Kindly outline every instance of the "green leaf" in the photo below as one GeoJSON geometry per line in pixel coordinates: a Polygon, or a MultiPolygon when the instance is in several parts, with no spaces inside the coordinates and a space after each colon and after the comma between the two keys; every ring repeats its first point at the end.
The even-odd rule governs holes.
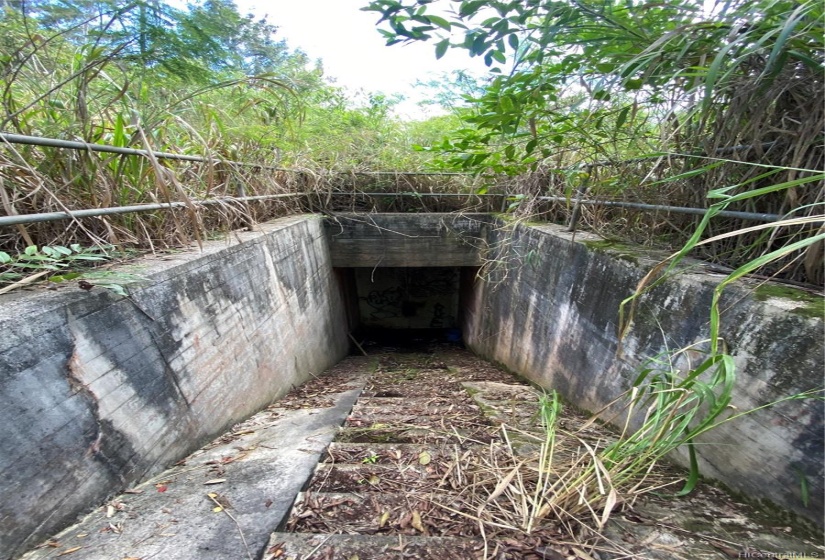
{"type": "Polygon", "coordinates": [[[530,139],[532,140],[528,141],[525,147],[525,152],[527,156],[531,155],[537,146],[538,144],[538,140],[536,139],[530,139]]]}
{"type": "Polygon", "coordinates": [[[644,81],[640,79],[629,79],[624,82],[624,88],[629,91],[633,91],[641,89],[644,84],[644,81]]]}
{"type": "Polygon", "coordinates": [[[118,113],[116,117],[112,140],[112,145],[119,147],[125,147],[127,144],[127,138],[125,132],[125,121],[122,114],[118,113]]]}
{"type": "Polygon", "coordinates": [[[33,256],[37,254],[38,252],[38,247],[35,245],[30,245],[32,246],[27,246],[24,251],[24,254],[29,256],[33,256]]]}
{"type": "Polygon", "coordinates": [[[508,35],[508,42],[510,46],[513,50],[518,50],[519,44],[519,38],[515,33],[508,35]]]}
{"type": "MultiPolygon", "coordinates": [[[[721,166],[725,162],[715,162],[697,169],[695,169],[656,181],[650,184],[657,184],[669,182],[678,181],[706,173],[711,170],[721,166]]],[[[712,198],[709,194],[707,198],[712,198]]]]}
{"type": "Polygon", "coordinates": [[[83,274],[75,272],[71,272],[73,273],[68,273],[60,275],[52,276],[49,280],[54,282],[67,281],[73,280],[79,278],[83,274]]]}
{"type": "Polygon", "coordinates": [[[471,55],[479,55],[485,51],[487,47],[486,39],[486,35],[482,34],[478,34],[472,41],[470,48],[471,55]]]}
{"type": "Polygon", "coordinates": [[[627,106],[621,110],[617,116],[616,127],[617,132],[625,123],[628,115],[631,108],[631,106],[627,106]]]}
{"type": "Polygon", "coordinates": [[[76,261],[100,261],[107,260],[107,257],[103,256],[95,255],[82,254],[78,254],[73,256],[67,260],[76,261]]]}
{"type": "Polygon", "coordinates": [[[58,258],[62,255],[57,251],[49,246],[42,246],[41,250],[43,254],[49,257],[56,258],[58,258]]]}
{"type": "Polygon", "coordinates": [[[119,295],[126,297],[128,296],[128,294],[123,286],[118,284],[103,284],[99,283],[100,286],[105,288],[119,295]]]}
{"type": "Polygon", "coordinates": [[[448,31],[452,30],[451,29],[451,24],[445,19],[441,17],[437,16],[430,15],[426,17],[430,20],[430,22],[448,31]]]}
{"type": "Polygon", "coordinates": [[[436,44],[435,53],[436,59],[440,59],[443,57],[450,45],[449,39],[445,39],[436,44]]]}
{"type": "Polygon", "coordinates": [[[0,264],[6,264],[12,262],[12,258],[11,257],[8,253],[1,251],[0,252],[0,264]]]}
{"type": "Polygon", "coordinates": [[[473,0],[471,1],[466,1],[462,2],[459,11],[459,17],[465,17],[474,13],[481,7],[486,4],[486,0],[473,0]]]}

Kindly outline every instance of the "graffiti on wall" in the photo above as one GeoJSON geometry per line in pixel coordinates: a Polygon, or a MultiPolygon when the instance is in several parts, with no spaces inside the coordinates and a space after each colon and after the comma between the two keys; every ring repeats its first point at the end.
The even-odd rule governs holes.
{"type": "Polygon", "coordinates": [[[369,293],[365,299],[370,308],[371,306],[370,317],[374,319],[384,319],[398,317],[401,306],[404,299],[404,294],[402,288],[398,286],[380,290],[374,290],[369,293]]]}
{"type": "Polygon", "coordinates": [[[458,303],[458,270],[449,268],[418,268],[414,269],[396,268],[373,269],[356,271],[356,278],[362,322],[367,326],[376,326],[390,328],[451,328],[456,326],[456,318],[458,303]]]}

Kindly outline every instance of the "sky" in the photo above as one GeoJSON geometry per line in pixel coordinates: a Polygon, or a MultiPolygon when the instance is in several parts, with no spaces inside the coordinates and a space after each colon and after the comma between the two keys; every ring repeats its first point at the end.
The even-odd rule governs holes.
{"type": "Polygon", "coordinates": [[[441,59],[436,61],[433,43],[399,44],[387,47],[375,24],[381,17],[377,12],[364,12],[359,9],[367,4],[369,0],[235,0],[241,14],[253,13],[257,16],[267,16],[268,21],[279,28],[276,36],[286,40],[291,49],[303,49],[311,58],[322,58],[326,76],[335,79],[335,83],[355,92],[361,89],[370,92],[381,92],[387,94],[400,93],[410,98],[395,110],[400,117],[419,118],[426,116],[427,112],[416,105],[425,93],[413,90],[412,86],[418,78],[423,81],[454,69],[468,69],[480,75],[486,69],[480,59],[471,59],[465,50],[449,52],[441,59]]]}

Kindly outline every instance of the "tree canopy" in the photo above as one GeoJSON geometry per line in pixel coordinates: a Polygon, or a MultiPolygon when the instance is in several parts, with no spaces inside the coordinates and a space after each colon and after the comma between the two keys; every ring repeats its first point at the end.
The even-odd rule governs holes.
{"type": "Polygon", "coordinates": [[[538,208],[536,195],[561,195],[570,200],[573,192],[604,198],[627,198],[648,204],[708,207],[708,216],[697,225],[668,218],[668,229],[662,230],[660,221],[623,215],[600,217],[613,233],[649,241],[664,235],[703,249],[707,257],[738,266],[759,262],[773,273],[802,270],[798,277],[822,280],[823,242],[814,224],[732,235],[730,231],[745,225],[709,219],[724,208],[811,219],[822,215],[825,113],[823,3],[816,0],[736,0],[732,1],[552,0],[503,1],[493,0],[374,0],[364,9],[381,14],[381,32],[390,44],[420,41],[433,43],[435,58],[454,48],[483,59],[494,78],[481,93],[466,96],[470,108],[463,113],[464,127],[430,149],[445,156],[452,166],[476,173],[534,174],[513,203],[529,213],[538,208]],[[776,252],[776,261],[761,258],[769,249],[797,242],[806,254],[776,252]],[[696,244],[715,233],[724,236],[714,245],[696,244]]]}
{"type": "MultiPolygon", "coordinates": [[[[365,9],[380,13],[387,44],[416,41],[432,41],[437,58],[450,49],[460,49],[475,57],[480,57],[496,76],[485,93],[472,99],[477,111],[465,120],[472,126],[454,142],[441,148],[461,155],[466,169],[488,166],[515,173],[559,150],[574,150],[569,162],[626,157],[649,150],[666,138],[676,150],[714,150],[722,132],[722,143],[775,141],[782,132],[765,133],[763,125],[809,114],[805,103],[782,103],[784,97],[793,97],[801,90],[822,91],[823,62],[822,3],[814,1],[771,0],[705,3],[687,0],[662,3],[627,0],[548,0],[512,1],[452,0],[448,2],[375,0],[365,9]],[[781,90],[770,105],[761,101],[774,87],[781,90]],[[737,125],[725,121],[728,110],[737,109],[737,125]],[[495,138],[498,150],[487,149],[495,138]]],[[[809,130],[805,143],[818,133],[809,130]]]]}

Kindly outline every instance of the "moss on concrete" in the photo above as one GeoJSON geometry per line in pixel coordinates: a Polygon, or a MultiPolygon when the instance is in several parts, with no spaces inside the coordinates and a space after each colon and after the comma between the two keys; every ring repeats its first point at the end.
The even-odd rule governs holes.
{"type": "Polygon", "coordinates": [[[580,242],[588,248],[597,252],[607,253],[620,259],[630,262],[635,265],[639,265],[639,259],[642,255],[640,250],[636,247],[611,240],[603,239],[598,240],[581,240],[580,242]]]}
{"type": "Polygon", "coordinates": [[[754,297],[760,301],[765,301],[772,298],[790,300],[802,305],[800,305],[788,311],[795,314],[808,318],[818,318],[822,319],[825,315],[825,300],[823,297],[792,286],[773,284],[763,284],[754,289],[754,297]]]}
{"type": "Polygon", "coordinates": [[[718,480],[702,477],[702,481],[706,484],[719,489],[729,495],[732,499],[747,505],[754,520],[767,526],[782,527],[792,527],[795,536],[815,541],[821,540],[821,529],[810,520],[798,515],[791,511],[768,500],[748,495],[738,491],[718,480]]]}

